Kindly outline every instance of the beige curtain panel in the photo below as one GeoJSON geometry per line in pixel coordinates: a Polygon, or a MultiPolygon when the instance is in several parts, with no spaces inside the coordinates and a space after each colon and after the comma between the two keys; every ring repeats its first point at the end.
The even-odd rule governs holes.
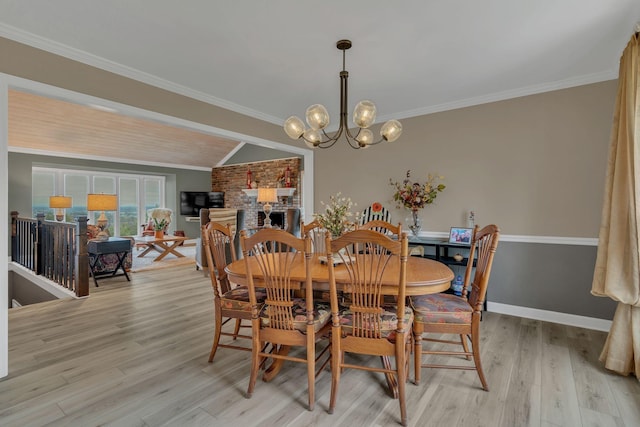
{"type": "Polygon", "coordinates": [[[611,329],[600,357],[606,368],[624,375],[634,373],[640,381],[640,256],[639,252],[640,232],[640,109],[640,36],[638,32],[632,36],[621,57],[620,64],[618,90],[610,144],[604,199],[597,257],[592,288],[593,295],[610,297],[618,302],[611,329]]]}

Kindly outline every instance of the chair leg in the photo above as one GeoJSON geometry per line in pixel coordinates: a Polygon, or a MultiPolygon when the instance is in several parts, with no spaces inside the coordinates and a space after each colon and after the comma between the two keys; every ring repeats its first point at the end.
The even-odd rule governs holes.
{"type": "Polygon", "coordinates": [[[472,335],[471,335],[473,351],[473,357],[476,368],[478,374],[484,390],[489,391],[488,385],[482,368],[480,353],[480,349],[479,342],[480,342],[479,335],[479,322],[475,318],[472,327],[472,335]]]}
{"type": "Polygon", "coordinates": [[[261,347],[261,343],[257,335],[259,334],[254,331],[257,329],[255,324],[260,320],[252,319],[252,328],[253,332],[252,343],[251,366],[250,379],[249,383],[246,397],[249,398],[251,397],[254,390],[258,374],[260,363],[260,357],[259,355],[261,347]]]}
{"type": "Polygon", "coordinates": [[[242,320],[238,318],[237,320],[236,318],[236,323],[234,328],[233,339],[234,340],[236,340],[240,330],[242,320]]]}
{"type": "Polygon", "coordinates": [[[413,344],[414,350],[414,384],[417,385],[419,384],[421,375],[422,353],[422,333],[414,333],[414,346],[413,344]]]}
{"type": "Polygon", "coordinates": [[[308,410],[313,412],[315,401],[315,342],[313,333],[307,333],[307,364],[308,386],[308,395],[309,400],[308,405],[308,410]]]}
{"type": "Polygon", "coordinates": [[[331,389],[330,402],[328,410],[328,414],[333,414],[337,397],[341,371],[342,353],[340,349],[339,333],[340,329],[338,328],[333,328],[332,334],[331,353],[331,389]]]}
{"type": "Polygon", "coordinates": [[[406,359],[407,353],[405,350],[405,346],[411,344],[411,340],[407,343],[404,337],[397,337],[396,348],[396,360],[397,380],[398,398],[400,407],[401,423],[403,426],[407,426],[406,396],[405,397],[407,372],[406,369],[406,359]],[[404,343],[399,341],[402,339],[404,343]]]}
{"type": "Polygon", "coordinates": [[[215,330],[213,343],[212,347],[208,361],[210,363],[213,361],[219,342],[221,334],[222,324],[222,316],[221,309],[216,302],[215,309],[215,330]]]}
{"type": "MultiPolygon", "coordinates": [[[[394,399],[398,398],[397,390],[396,377],[392,372],[386,372],[385,375],[387,382],[388,387],[391,394],[394,399]]],[[[387,370],[391,370],[392,369],[390,360],[388,356],[380,356],[383,368],[387,370]]]]}
{"type": "MultiPolygon", "coordinates": [[[[463,348],[465,353],[469,353],[468,343],[467,340],[467,336],[464,334],[460,334],[460,336],[461,344],[463,348]]],[[[466,357],[467,360],[471,360],[471,358],[468,354],[466,357]]]]}

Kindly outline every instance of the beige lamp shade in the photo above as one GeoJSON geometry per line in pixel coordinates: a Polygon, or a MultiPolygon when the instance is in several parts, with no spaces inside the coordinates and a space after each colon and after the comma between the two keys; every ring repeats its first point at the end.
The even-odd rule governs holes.
{"type": "Polygon", "coordinates": [[[276,202],[278,201],[277,196],[277,189],[275,188],[258,188],[257,202],[262,203],[271,203],[276,202]]]}
{"type": "Polygon", "coordinates": [[[113,194],[87,194],[87,211],[113,211],[117,210],[118,202],[117,195],[113,194]]]}
{"type": "Polygon", "coordinates": [[[68,196],[63,196],[57,195],[55,196],[50,196],[49,201],[49,207],[52,208],[60,209],[71,208],[72,206],[72,197],[68,196]]]}

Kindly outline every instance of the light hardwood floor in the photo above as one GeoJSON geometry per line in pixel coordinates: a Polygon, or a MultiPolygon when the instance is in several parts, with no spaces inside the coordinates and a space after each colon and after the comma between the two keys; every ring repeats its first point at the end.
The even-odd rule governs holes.
{"type": "MultiPolygon", "coordinates": [[[[306,410],[306,374],[302,364],[286,363],[280,375],[271,383],[258,382],[252,399],[244,399],[249,373],[249,353],[220,348],[212,365],[207,362],[213,334],[213,305],[209,279],[190,266],[131,274],[131,283],[121,278],[101,279],[99,288],[92,287],[89,299],[57,301],[9,310],[9,376],[0,381],[0,426],[84,426],[103,425],[126,426],[379,426],[398,425],[399,414],[398,403],[387,395],[383,376],[379,374],[349,370],[343,374],[335,414],[327,414],[330,386],[330,371],[321,372],[316,388],[317,403],[313,413],[306,410]]],[[[482,357],[491,392],[484,392],[474,371],[424,370],[421,385],[407,385],[407,405],[410,426],[640,426],[640,383],[633,377],[622,377],[606,372],[597,359],[605,339],[605,333],[486,312],[482,325],[482,357]]],[[[361,362],[379,363],[377,358],[360,358],[361,362]]]]}

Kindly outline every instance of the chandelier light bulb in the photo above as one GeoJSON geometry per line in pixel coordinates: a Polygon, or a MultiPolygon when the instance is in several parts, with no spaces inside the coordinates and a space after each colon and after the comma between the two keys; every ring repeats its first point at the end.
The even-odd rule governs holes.
{"type": "Polygon", "coordinates": [[[306,120],[309,125],[312,129],[317,130],[326,128],[329,124],[330,120],[329,115],[326,109],[323,105],[319,104],[314,104],[307,109],[306,114],[306,120]]]}
{"type": "Polygon", "coordinates": [[[367,128],[371,126],[375,121],[376,117],[376,108],[374,103],[368,100],[363,100],[358,103],[355,108],[354,111],[353,123],[360,128],[367,128]]]}
{"type": "Polygon", "coordinates": [[[373,143],[373,132],[369,129],[361,129],[356,139],[358,141],[360,148],[363,148],[367,147],[373,143]]]}
{"type": "Polygon", "coordinates": [[[313,144],[314,148],[319,143],[321,139],[321,135],[319,130],[313,129],[307,129],[306,131],[305,129],[303,136],[305,140],[313,144]]]}
{"type": "Polygon", "coordinates": [[[402,132],[402,126],[400,122],[396,120],[389,120],[383,125],[381,129],[380,134],[384,139],[389,142],[393,142],[401,136],[402,132]]]}
{"type": "Polygon", "coordinates": [[[304,124],[301,119],[296,116],[291,116],[284,122],[284,129],[286,133],[290,138],[295,140],[299,138],[304,134],[305,128],[304,124]]]}

